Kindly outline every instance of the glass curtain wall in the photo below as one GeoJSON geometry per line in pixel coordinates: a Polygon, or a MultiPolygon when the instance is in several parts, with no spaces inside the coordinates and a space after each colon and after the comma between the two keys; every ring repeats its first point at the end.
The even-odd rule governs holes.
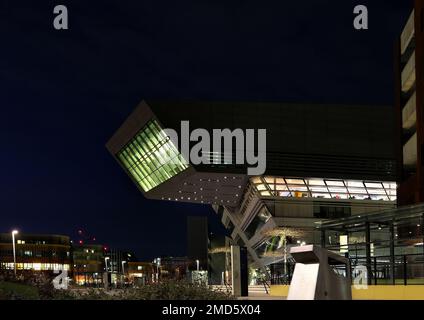
{"type": "Polygon", "coordinates": [[[135,136],[117,155],[118,159],[138,185],[146,192],[154,188],[181,172],[188,168],[188,163],[182,156],[175,145],[161,128],[156,120],[151,120],[135,136]]]}

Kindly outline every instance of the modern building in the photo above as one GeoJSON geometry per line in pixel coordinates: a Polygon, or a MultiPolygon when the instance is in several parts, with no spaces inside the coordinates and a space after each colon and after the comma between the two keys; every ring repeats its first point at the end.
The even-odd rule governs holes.
{"type": "Polygon", "coordinates": [[[188,274],[189,268],[193,265],[193,261],[187,257],[173,257],[167,256],[169,257],[162,257],[155,259],[157,261],[153,263],[154,271],[156,271],[156,279],[161,280],[170,279],[177,280],[186,279],[188,274]]]}
{"type": "Polygon", "coordinates": [[[30,276],[35,272],[42,272],[51,276],[63,270],[67,271],[72,284],[83,286],[102,287],[107,283],[115,286],[123,284],[126,280],[125,274],[131,283],[144,284],[152,281],[153,270],[151,264],[147,263],[136,262],[136,256],[130,252],[112,249],[99,244],[85,242],[81,240],[74,243],[69,236],[61,235],[37,234],[26,234],[18,233],[14,234],[15,246],[15,257],[13,251],[13,242],[12,233],[0,233],[0,271],[2,275],[8,274],[13,277],[14,271],[14,257],[16,261],[16,267],[17,275],[30,276]]]}
{"type": "MultiPolygon", "coordinates": [[[[286,259],[288,246],[306,243],[320,243],[320,234],[315,227],[315,221],[329,220],[396,207],[396,157],[393,142],[395,134],[393,108],[386,106],[325,105],[274,103],[171,102],[143,101],[133,112],[107,143],[106,147],[146,198],[160,200],[197,203],[213,206],[222,222],[229,230],[234,243],[247,247],[251,268],[263,268],[286,259]],[[193,163],[181,155],[187,146],[178,143],[165,129],[181,130],[181,121],[188,121],[191,129],[201,128],[212,137],[217,129],[228,129],[246,134],[248,129],[266,129],[266,147],[246,144],[244,149],[266,158],[266,170],[262,175],[247,176],[248,163],[237,164],[233,158],[239,150],[234,145],[200,154],[206,161],[193,163]]],[[[231,141],[237,139],[238,132],[231,141]]]]}
{"type": "Polygon", "coordinates": [[[105,251],[103,246],[98,244],[75,244],[72,249],[73,259],[73,277],[75,284],[79,285],[90,286],[101,286],[104,282],[103,276],[105,272],[105,251]]]}
{"type": "Polygon", "coordinates": [[[187,218],[187,255],[190,260],[194,262],[198,261],[200,270],[207,270],[208,266],[208,248],[209,240],[208,221],[207,217],[197,216],[191,216],[187,218]]]}
{"type": "MultiPolygon", "coordinates": [[[[52,274],[56,271],[63,270],[71,271],[72,267],[72,262],[70,238],[68,236],[60,235],[34,234],[27,234],[17,233],[15,237],[16,269],[20,273],[28,271],[40,272],[44,272],[52,274]]],[[[12,235],[11,233],[0,233],[0,270],[3,272],[9,270],[14,272],[14,261],[12,235]]]]}
{"type": "Polygon", "coordinates": [[[106,269],[110,278],[109,280],[111,284],[115,286],[124,282],[124,276],[126,272],[126,268],[128,268],[128,262],[135,262],[136,258],[134,254],[129,252],[115,249],[111,248],[111,249],[105,252],[106,269]]]}
{"type": "Polygon", "coordinates": [[[231,251],[232,239],[226,236],[211,233],[209,234],[208,265],[208,272],[209,284],[214,285],[218,285],[229,284],[231,281],[230,277],[231,269],[231,251]]]}
{"type": "Polygon", "coordinates": [[[215,234],[209,231],[208,218],[203,216],[189,216],[187,219],[187,246],[188,258],[190,261],[189,271],[207,271],[208,283],[211,285],[220,285],[228,282],[226,280],[231,269],[230,260],[230,252],[232,241],[229,237],[219,234],[215,234]]]}
{"type": "Polygon", "coordinates": [[[424,202],[424,3],[419,0],[414,0],[415,7],[408,20],[402,33],[395,46],[395,95],[396,99],[395,103],[396,115],[398,172],[399,194],[398,198],[399,205],[403,205],[414,204],[424,202]]]}
{"type": "Polygon", "coordinates": [[[127,268],[124,271],[128,279],[128,283],[138,286],[149,284],[155,282],[155,272],[153,264],[149,262],[128,262],[127,268]]]}

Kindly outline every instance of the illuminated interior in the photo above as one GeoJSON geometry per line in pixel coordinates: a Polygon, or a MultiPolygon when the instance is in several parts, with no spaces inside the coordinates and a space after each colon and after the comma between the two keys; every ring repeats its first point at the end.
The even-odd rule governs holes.
{"type": "Polygon", "coordinates": [[[352,180],[324,179],[314,178],[295,178],[273,177],[254,177],[251,181],[261,196],[286,197],[294,197],[298,198],[311,197],[316,198],[339,199],[377,200],[386,201],[396,201],[396,182],[383,182],[352,180]]]}
{"type": "Polygon", "coordinates": [[[166,134],[160,127],[156,120],[152,120],[143,127],[137,134],[117,155],[118,159],[138,185],[146,192],[152,189],[188,168],[187,161],[182,157],[177,148],[166,134]]]}
{"type": "MultiPolygon", "coordinates": [[[[69,270],[70,267],[69,264],[65,264],[43,263],[17,263],[16,265],[16,269],[19,270],[25,270],[44,271],[65,270],[69,270]]],[[[12,270],[14,269],[14,263],[0,263],[0,267],[1,269],[12,270]]]]}

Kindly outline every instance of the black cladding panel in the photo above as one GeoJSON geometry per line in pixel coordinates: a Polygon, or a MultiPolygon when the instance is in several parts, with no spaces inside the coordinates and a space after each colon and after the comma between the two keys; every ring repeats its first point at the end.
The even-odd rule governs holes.
{"type": "MultiPolygon", "coordinates": [[[[267,174],[279,175],[374,180],[395,180],[395,156],[394,109],[388,106],[339,105],[270,103],[198,102],[188,101],[170,102],[147,101],[153,112],[164,126],[179,131],[182,119],[190,121],[190,129],[203,128],[208,130],[217,129],[267,129],[267,174]]],[[[245,172],[244,168],[224,168],[223,171],[245,172]]],[[[202,170],[221,170],[221,168],[208,168],[203,165],[202,170]]]]}

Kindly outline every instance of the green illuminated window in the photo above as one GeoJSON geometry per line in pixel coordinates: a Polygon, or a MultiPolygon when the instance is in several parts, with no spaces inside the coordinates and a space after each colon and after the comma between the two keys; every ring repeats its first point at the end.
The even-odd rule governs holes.
{"type": "Polygon", "coordinates": [[[188,168],[188,164],[180,154],[176,147],[170,139],[160,127],[156,120],[152,120],[140,131],[137,134],[117,155],[118,159],[138,185],[146,192],[152,189],[188,168]]]}

